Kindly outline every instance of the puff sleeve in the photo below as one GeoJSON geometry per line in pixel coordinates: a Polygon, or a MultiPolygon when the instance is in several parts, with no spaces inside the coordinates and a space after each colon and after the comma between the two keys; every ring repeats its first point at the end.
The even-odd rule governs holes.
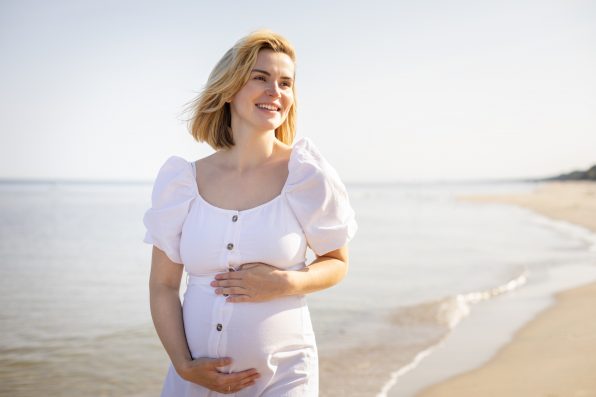
{"type": "Polygon", "coordinates": [[[171,156],[162,166],[159,171],[154,183],[151,198],[152,206],[144,213],[143,222],[146,228],[146,232],[143,242],[152,244],[163,251],[173,262],[181,264],[180,249],[180,238],[183,224],[189,210],[191,202],[196,196],[195,182],[190,163],[181,157],[171,156]]]}
{"type": "Polygon", "coordinates": [[[310,139],[303,138],[295,143],[290,161],[289,174],[286,190],[286,197],[305,234],[309,247],[319,256],[342,247],[352,239],[356,233],[358,227],[355,218],[355,213],[350,203],[346,188],[335,169],[325,160],[310,139]]]}

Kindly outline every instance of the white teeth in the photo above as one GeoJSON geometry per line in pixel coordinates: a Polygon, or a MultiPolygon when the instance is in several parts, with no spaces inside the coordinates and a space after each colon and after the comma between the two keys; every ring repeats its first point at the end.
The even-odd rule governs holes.
{"type": "Polygon", "coordinates": [[[255,105],[260,108],[275,111],[279,110],[278,109],[276,106],[270,105],[260,104],[255,105]]]}

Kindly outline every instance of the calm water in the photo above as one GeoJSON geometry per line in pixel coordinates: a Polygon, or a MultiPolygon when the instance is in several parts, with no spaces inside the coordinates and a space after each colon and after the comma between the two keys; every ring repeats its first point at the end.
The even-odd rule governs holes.
{"type": "MultiPolygon", "coordinates": [[[[411,364],[417,354],[428,349],[448,335],[473,302],[494,297],[539,281],[550,268],[596,263],[592,236],[578,229],[558,227],[525,210],[502,205],[465,203],[454,198],[460,194],[527,191],[534,188],[534,184],[432,185],[347,185],[360,228],[350,247],[351,262],[349,276],[337,287],[308,296],[321,356],[321,396],[376,396],[394,372],[411,364]]],[[[0,395],[11,396],[151,396],[159,394],[168,360],[153,329],[148,304],[148,282],[151,247],[141,242],[145,231],[141,219],[149,205],[151,185],[69,184],[4,184],[0,188],[0,395]]]]}

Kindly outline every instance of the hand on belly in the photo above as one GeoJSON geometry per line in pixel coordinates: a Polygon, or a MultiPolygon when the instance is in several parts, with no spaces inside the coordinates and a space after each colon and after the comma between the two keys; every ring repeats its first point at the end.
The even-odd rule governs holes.
{"type": "Polygon", "coordinates": [[[176,369],[180,376],[187,381],[200,385],[214,391],[227,394],[237,392],[249,386],[253,385],[260,375],[254,368],[238,372],[228,373],[223,373],[219,371],[218,367],[222,367],[232,364],[231,358],[219,358],[217,359],[202,357],[187,362],[176,369]]]}
{"type": "Polygon", "coordinates": [[[211,286],[216,288],[215,293],[219,295],[228,295],[227,302],[262,302],[289,295],[290,289],[290,285],[288,277],[288,272],[260,262],[242,264],[238,271],[217,274],[211,286]]]}

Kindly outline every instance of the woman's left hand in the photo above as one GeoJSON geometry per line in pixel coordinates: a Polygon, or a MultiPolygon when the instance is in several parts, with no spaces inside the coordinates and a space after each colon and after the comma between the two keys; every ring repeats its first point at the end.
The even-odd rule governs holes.
{"type": "Polygon", "coordinates": [[[262,302],[288,295],[289,287],[289,283],[287,272],[261,262],[245,263],[236,271],[232,271],[225,273],[217,274],[211,286],[216,288],[215,293],[219,295],[228,295],[227,302],[262,302]]]}

